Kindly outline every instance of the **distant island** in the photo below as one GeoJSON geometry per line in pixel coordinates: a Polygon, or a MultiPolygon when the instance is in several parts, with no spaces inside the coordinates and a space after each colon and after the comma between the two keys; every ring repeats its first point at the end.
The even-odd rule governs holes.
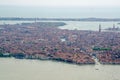
{"type": "Polygon", "coordinates": [[[49,20],[58,21],[120,21],[120,18],[26,18],[12,17],[0,17],[0,20],[15,20],[22,21],[20,20],[25,21],[33,21],[42,20],[46,20],[47,22],[47,20],[51,21],[49,20]]]}
{"type": "Polygon", "coordinates": [[[78,30],[74,30],[60,29],[57,27],[66,25],[65,23],[61,22],[34,22],[36,23],[32,23],[12,24],[6,24],[0,25],[0,57],[14,57],[18,59],[30,59],[47,60],[62,61],[62,62],[78,64],[95,64],[95,59],[96,59],[102,64],[120,64],[120,33],[112,32],[101,32],[101,30],[97,31],[78,30]]]}

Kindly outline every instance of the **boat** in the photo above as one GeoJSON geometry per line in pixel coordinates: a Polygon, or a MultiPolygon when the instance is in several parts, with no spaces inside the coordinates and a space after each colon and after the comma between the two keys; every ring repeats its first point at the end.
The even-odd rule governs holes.
{"type": "Polygon", "coordinates": [[[97,67],[95,70],[99,70],[97,67]]]}

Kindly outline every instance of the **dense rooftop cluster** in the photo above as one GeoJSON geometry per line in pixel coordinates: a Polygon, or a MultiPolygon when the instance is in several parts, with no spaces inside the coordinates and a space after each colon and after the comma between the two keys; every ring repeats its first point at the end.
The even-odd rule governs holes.
{"type": "Polygon", "coordinates": [[[11,25],[0,25],[0,56],[3,55],[11,54],[13,56],[17,58],[39,59],[49,59],[54,60],[67,62],[71,63],[84,64],[94,64],[95,62],[93,58],[93,55],[97,57],[101,63],[120,63],[120,56],[119,52],[120,46],[120,33],[108,32],[87,31],[75,30],[73,30],[59,29],[58,26],[62,26],[66,24],[65,23],[59,22],[40,22],[36,23],[26,23],[11,25]]]}

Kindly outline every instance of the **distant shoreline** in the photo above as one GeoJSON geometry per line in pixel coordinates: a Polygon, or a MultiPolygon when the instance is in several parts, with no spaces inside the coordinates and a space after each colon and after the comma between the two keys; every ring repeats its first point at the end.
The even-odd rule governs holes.
{"type": "Polygon", "coordinates": [[[0,21],[4,20],[9,21],[7,20],[17,21],[15,20],[20,21],[39,21],[43,20],[48,21],[89,21],[94,22],[98,21],[102,22],[115,21],[113,22],[120,21],[120,18],[27,18],[13,17],[0,17],[0,21]]]}

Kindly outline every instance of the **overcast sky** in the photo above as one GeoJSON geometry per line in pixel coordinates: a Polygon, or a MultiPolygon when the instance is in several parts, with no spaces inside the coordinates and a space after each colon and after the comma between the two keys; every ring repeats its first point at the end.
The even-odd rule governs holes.
{"type": "Polygon", "coordinates": [[[27,6],[54,6],[58,7],[56,6],[60,7],[64,7],[64,6],[68,7],[73,6],[77,6],[82,7],[80,6],[87,7],[94,6],[103,7],[107,7],[105,6],[110,7],[116,7],[120,6],[120,0],[0,0],[0,5],[12,5],[27,6]]]}
{"type": "Polygon", "coordinates": [[[120,19],[120,0],[0,0],[0,16],[11,17],[17,17],[15,16],[22,17],[79,17],[77,18],[84,17],[102,17],[113,18],[117,18],[119,17],[120,19]]]}

